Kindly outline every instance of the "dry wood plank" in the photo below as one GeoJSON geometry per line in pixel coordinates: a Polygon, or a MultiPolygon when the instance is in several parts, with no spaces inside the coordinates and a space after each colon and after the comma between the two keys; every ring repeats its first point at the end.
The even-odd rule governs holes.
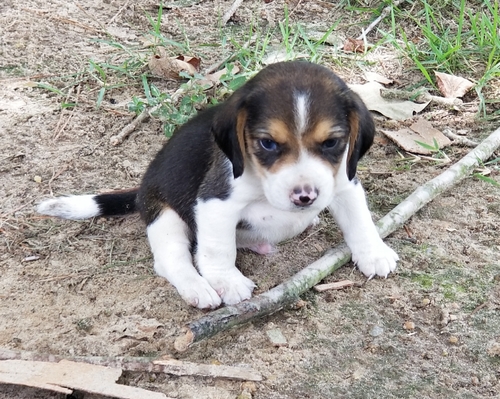
{"type": "Polygon", "coordinates": [[[2,360],[0,364],[0,383],[14,384],[38,388],[67,394],[71,394],[74,390],[122,399],[169,399],[163,393],[150,391],[140,388],[117,384],[116,382],[122,373],[121,369],[62,360],[57,363],[22,360],[2,360]]]}

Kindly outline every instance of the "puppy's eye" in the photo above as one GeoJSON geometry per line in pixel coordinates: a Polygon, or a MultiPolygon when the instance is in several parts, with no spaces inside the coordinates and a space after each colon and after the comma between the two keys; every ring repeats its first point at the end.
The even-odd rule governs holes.
{"type": "Polygon", "coordinates": [[[326,139],[321,145],[323,149],[332,149],[337,146],[338,142],[338,140],[334,139],[326,139]]]}
{"type": "Polygon", "coordinates": [[[267,151],[275,151],[277,150],[279,146],[278,143],[270,139],[260,139],[259,142],[262,148],[266,150],[267,151]]]}

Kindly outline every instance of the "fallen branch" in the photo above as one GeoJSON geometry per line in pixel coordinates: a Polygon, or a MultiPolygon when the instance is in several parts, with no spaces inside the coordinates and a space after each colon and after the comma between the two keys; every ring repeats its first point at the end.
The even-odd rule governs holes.
{"type": "Polygon", "coordinates": [[[383,19],[387,16],[388,16],[392,8],[397,6],[405,0],[396,0],[391,4],[385,7],[380,14],[379,17],[374,20],[366,29],[362,31],[361,35],[356,38],[356,40],[364,40],[366,39],[366,35],[383,19]]]}
{"type": "Polygon", "coordinates": [[[408,91],[396,89],[386,89],[384,88],[380,90],[380,95],[384,98],[392,100],[413,101],[417,103],[426,103],[431,102],[437,105],[442,106],[448,108],[461,108],[463,105],[463,101],[458,98],[449,98],[431,95],[426,91],[417,90],[415,91],[408,91]]]}
{"type": "MultiPolygon", "coordinates": [[[[120,144],[142,123],[146,122],[151,116],[153,114],[158,111],[161,107],[165,105],[164,102],[161,102],[150,108],[146,108],[130,123],[123,128],[118,134],[111,137],[110,140],[111,145],[115,146],[120,144]]],[[[167,101],[175,104],[180,98],[184,94],[193,87],[194,84],[192,80],[191,80],[176,91],[167,101]]]]}
{"type": "Polygon", "coordinates": [[[63,360],[56,363],[51,362],[20,360],[5,360],[0,362],[0,383],[27,386],[70,395],[77,391],[122,399],[169,399],[164,393],[150,391],[140,388],[128,386],[116,383],[122,373],[120,369],[63,360]]]}
{"type": "MultiPolygon", "coordinates": [[[[190,345],[203,339],[211,337],[224,330],[276,312],[296,302],[300,295],[318,283],[350,260],[351,252],[344,243],[327,251],[325,255],[307,267],[285,282],[266,292],[233,306],[227,306],[214,311],[188,324],[184,335],[177,338],[174,345],[177,351],[186,351],[190,345]]],[[[467,177],[477,167],[479,162],[487,160],[500,145],[500,127],[467,155],[440,175],[421,186],[377,223],[380,236],[384,238],[399,228],[420,209],[443,192],[467,177]]]]}
{"type": "Polygon", "coordinates": [[[222,17],[222,25],[225,26],[243,2],[243,0],[235,0],[231,6],[222,17]]]}
{"type": "Polygon", "coordinates": [[[151,108],[146,108],[130,123],[123,128],[118,134],[111,137],[109,142],[114,146],[121,144],[138,126],[149,119],[152,113],[160,109],[163,103],[161,103],[151,108]]]}
{"type": "Polygon", "coordinates": [[[458,135],[454,133],[449,129],[444,129],[442,132],[445,136],[449,138],[455,145],[455,143],[461,145],[469,147],[475,147],[479,144],[478,143],[465,137],[461,136],[458,135]]]}
{"type": "Polygon", "coordinates": [[[175,359],[153,359],[145,357],[108,357],[86,356],[75,356],[70,358],[59,356],[30,352],[16,351],[0,348],[0,365],[2,361],[11,360],[21,360],[26,361],[58,363],[62,361],[70,361],[76,363],[82,363],[119,369],[123,371],[161,373],[179,376],[195,376],[219,378],[249,381],[262,381],[262,375],[253,369],[245,367],[235,367],[222,365],[202,364],[182,361],[175,359]]]}

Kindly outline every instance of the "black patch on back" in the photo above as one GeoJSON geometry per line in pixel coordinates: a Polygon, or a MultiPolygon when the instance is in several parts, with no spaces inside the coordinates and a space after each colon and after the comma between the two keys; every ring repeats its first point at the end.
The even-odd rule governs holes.
{"type": "Polygon", "coordinates": [[[205,178],[199,189],[199,198],[206,201],[212,198],[217,198],[223,200],[227,199],[231,192],[231,186],[230,182],[233,178],[233,175],[230,164],[227,158],[221,150],[217,146],[214,150],[213,158],[209,169],[206,174],[205,178]]]}
{"type": "Polygon", "coordinates": [[[137,198],[137,205],[142,217],[148,225],[154,222],[161,212],[167,207],[174,210],[188,226],[191,232],[191,237],[193,241],[196,228],[194,205],[201,194],[206,199],[216,197],[224,199],[228,197],[230,184],[228,179],[232,178],[230,167],[223,176],[217,175],[218,169],[224,160],[224,156],[217,146],[211,133],[211,127],[214,116],[221,106],[215,106],[200,113],[180,128],[158,153],[149,166],[144,176],[137,198]]]}

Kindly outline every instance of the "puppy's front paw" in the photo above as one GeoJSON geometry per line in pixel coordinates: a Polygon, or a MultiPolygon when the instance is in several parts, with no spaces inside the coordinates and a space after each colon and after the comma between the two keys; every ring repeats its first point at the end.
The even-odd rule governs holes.
{"type": "Polygon", "coordinates": [[[202,309],[214,309],[220,306],[221,302],[221,299],[217,292],[213,289],[207,280],[200,276],[193,280],[186,280],[180,287],[178,283],[176,287],[181,297],[190,305],[202,309]]]}
{"type": "Polygon", "coordinates": [[[388,246],[382,241],[374,246],[368,246],[363,250],[353,251],[352,258],[353,263],[355,263],[359,270],[366,276],[371,278],[375,276],[387,277],[389,273],[395,270],[399,259],[399,256],[388,246]]]}
{"type": "Polygon", "coordinates": [[[234,267],[229,270],[224,271],[224,273],[212,273],[204,274],[204,276],[213,288],[219,295],[224,303],[230,305],[236,304],[250,298],[255,285],[251,280],[247,278],[235,267],[234,267]]]}

